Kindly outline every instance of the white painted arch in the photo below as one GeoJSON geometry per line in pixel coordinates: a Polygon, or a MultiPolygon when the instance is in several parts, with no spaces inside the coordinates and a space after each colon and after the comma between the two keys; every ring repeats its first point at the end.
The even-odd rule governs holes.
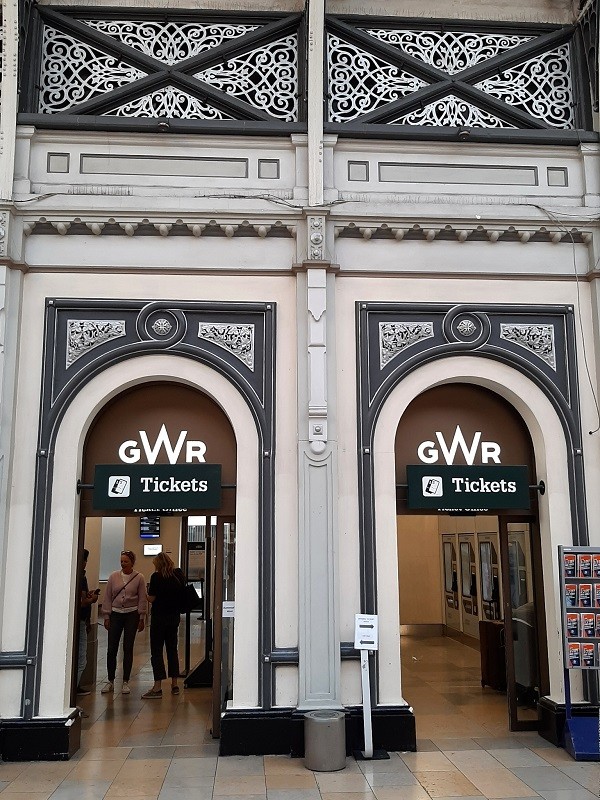
{"type": "Polygon", "coordinates": [[[401,681],[400,652],[395,470],[394,446],[397,427],[408,405],[424,391],[443,384],[460,382],[480,385],[503,397],[520,413],[528,429],[533,443],[537,479],[546,481],[547,493],[539,498],[539,524],[541,537],[551,697],[558,702],[564,701],[563,661],[560,619],[561,609],[558,589],[558,568],[557,549],[559,544],[572,544],[571,506],[567,460],[567,445],[561,422],[551,402],[538,386],[525,375],[509,366],[490,359],[464,355],[437,360],[417,369],[398,383],[386,399],[376,423],[373,448],[375,499],[375,519],[377,592],[380,621],[379,699],[380,704],[403,704],[401,681]]]}
{"type": "Polygon", "coordinates": [[[234,707],[256,707],[258,703],[258,571],[259,487],[258,435],[254,418],[246,400],[234,385],[213,369],[192,359],[170,354],[155,354],[135,357],[108,368],[90,380],[72,400],[60,424],[54,450],[54,474],[51,492],[52,504],[49,530],[48,577],[41,677],[39,716],[58,718],[69,711],[73,630],[65,621],[73,619],[76,581],[79,503],[75,487],[81,472],[84,443],[90,426],[107,402],[128,389],[146,382],[178,382],[199,390],[211,397],[223,410],[231,424],[238,444],[236,486],[236,521],[238,529],[245,533],[236,540],[236,561],[245,567],[236,571],[236,633],[234,645],[234,707]]]}

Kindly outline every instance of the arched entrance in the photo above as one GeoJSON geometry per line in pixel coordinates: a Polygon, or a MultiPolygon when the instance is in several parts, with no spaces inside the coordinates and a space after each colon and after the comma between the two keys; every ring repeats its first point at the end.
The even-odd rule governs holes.
{"type": "Polygon", "coordinates": [[[436,709],[431,697],[438,697],[440,706],[456,704],[456,717],[468,725],[470,709],[473,718],[487,711],[490,720],[507,714],[497,692],[507,692],[510,730],[537,729],[537,701],[549,691],[542,562],[537,507],[537,481],[533,445],[527,427],[512,405],[495,393],[478,385],[448,383],[425,391],[409,403],[400,420],[395,437],[397,496],[400,623],[411,658],[403,660],[406,697],[419,715],[419,685],[429,693],[421,702],[431,715],[436,709]],[[421,662],[411,684],[410,679],[414,660],[421,662]],[[436,661],[447,647],[446,661],[446,667],[436,661]],[[465,648],[479,652],[479,658],[465,648]]]}
{"type": "MultiPolygon", "coordinates": [[[[235,597],[235,493],[237,446],[231,423],[218,403],[197,388],[173,382],[145,383],[125,391],[108,402],[93,420],[84,445],[80,515],[80,546],[90,552],[87,568],[88,581],[99,587],[101,604],[107,576],[118,567],[120,550],[132,551],[136,557],[136,568],[148,582],[153,571],[152,558],[159,552],[166,552],[198,589],[203,600],[202,623],[197,614],[186,614],[181,666],[184,670],[186,686],[213,686],[215,698],[212,731],[218,737],[222,696],[231,700],[233,676],[233,616],[223,623],[222,606],[224,595],[231,604],[235,597]],[[100,481],[103,470],[118,475],[120,485],[130,482],[123,496],[109,488],[108,495],[101,493],[100,481]],[[144,490],[135,497],[135,481],[140,475],[144,490]],[[227,647],[221,647],[224,633],[227,647]],[[209,481],[208,492],[202,482],[209,481]],[[227,556],[227,570],[222,569],[227,556]]],[[[91,625],[88,646],[88,664],[80,682],[85,685],[95,684],[97,631],[103,628],[91,625]]],[[[104,674],[101,656],[98,679],[104,674]]],[[[133,692],[139,689],[134,680],[133,692]]]]}

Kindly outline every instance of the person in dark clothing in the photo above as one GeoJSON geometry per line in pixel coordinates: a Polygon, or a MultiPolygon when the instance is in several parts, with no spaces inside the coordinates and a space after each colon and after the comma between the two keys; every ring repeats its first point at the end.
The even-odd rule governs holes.
{"type": "Polygon", "coordinates": [[[91,628],[91,605],[97,602],[99,590],[90,593],[86,573],[86,567],[89,554],[88,550],[84,549],[83,554],[82,571],[80,577],[80,581],[79,590],[80,594],[79,601],[79,627],[77,681],[77,695],[89,695],[91,692],[80,685],[81,678],[86,667],[87,661],[87,638],[88,632],[91,628]]]}
{"type": "Polygon", "coordinates": [[[169,555],[161,552],[152,560],[156,571],[151,575],[148,591],[148,599],[152,604],[150,635],[151,664],[153,670],[154,684],[152,688],[142,695],[142,699],[153,699],[162,697],[161,683],[167,676],[163,656],[163,646],[166,650],[168,675],[171,679],[171,693],[175,695],[179,694],[178,678],[179,674],[178,643],[178,628],[180,621],[180,610],[185,589],[185,579],[181,570],[175,567],[169,555]]]}

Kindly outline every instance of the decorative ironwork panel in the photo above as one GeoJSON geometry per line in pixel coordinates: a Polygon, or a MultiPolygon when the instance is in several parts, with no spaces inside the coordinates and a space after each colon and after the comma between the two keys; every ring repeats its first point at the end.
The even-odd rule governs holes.
{"type": "Polygon", "coordinates": [[[379,322],[379,353],[380,369],[382,369],[399,354],[416,343],[434,336],[433,322],[379,322]]]}
{"type": "Polygon", "coordinates": [[[368,34],[386,43],[394,46],[406,53],[449,74],[454,74],[516,47],[532,39],[532,36],[526,36],[492,33],[437,31],[423,30],[365,29],[368,34]]]}
{"type": "Polygon", "coordinates": [[[174,119],[221,120],[234,118],[224,112],[205,102],[198,99],[175,87],[167,87],[126,103],[104,114],[108,116],[151,118],[164,117],[174,119]]]}
{"type": "Polygon", "coordinates": [[[113,339],[120,338],[126,335],[125,320],[71,320],[67,320],[66,331],[66,367],[68,368],[83,355],[113,339]]]}
{"type": "Polygon", "coordinates": [[[454,95],[451,94],[420,109],[415,110],[391,122],[390,124],[437,126],[458,126],[488,128],[514,128],[515,126],[495,116],[454,95]]]}
{"type": "Polygon", "coordinates": [[[556,370],[556,355],[554,333],[554,325],[546,325],[507,324],[500,324],[501,331],[500,338],[515,343],[536,355],[545,362],[554,370],[556,370]]]}
{"type": "Polygon", "coordinates": [[[412,93],[426,85],[425,81],[396,67],[350,43],[330,33],[328,38],[329,86],[329,119],[334,122],[349,122],[379,107],[412,93]]]}
{"type": "Polygon", "coordinates": [[[146,73],[118,59],[49,26],[44,27],[42,62],[38,112],[50,114],[64,111],[75,105],[144,77],[146,73]]]}
{"type": "Polygon", "coordinates": [[[243,55],[229,58],[224,64],[218,64],[196,74],[195,77],[222,91],[241,99],[254,107],[265,111],[272,116],[287,122],[292,122],[298,120],[298,36],[292,35],[278,41],[272,42],[243,55]]]}
{"type": "Polygon", "coordinates": [[[173,65],[239,37],[257,29],[259,25],[213,23],[209,24],[168,22],[149,20],[142,21],[120,20],[84,20],[85,24],[165,64],[173,65]]]}
{"type": "Polygon", "coordinates": [[[198,337],[210,342],[228,351],[243,363],[252,371],[254,371],[254,324],[249,324],[199,323],[198,337]]]}
{"type": "Polygon", "coordinates": [[[484,92],[524,111],[554,127],[573,128],[573,93],[570,67],[569,46],[565,45],[508,69],[504,69],[501,75],[488,78],[474,85],[484,92]]]}

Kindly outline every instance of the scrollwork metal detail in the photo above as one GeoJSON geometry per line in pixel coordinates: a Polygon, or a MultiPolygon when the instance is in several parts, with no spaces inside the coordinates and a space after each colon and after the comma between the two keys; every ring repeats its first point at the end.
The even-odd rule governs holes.
{"type": "Polygon", "coordinates": [[[388,363],[400,353],[419,342],[434,336],[433,322],[379,322],[379,337],[380,369],[384,368],[388,363]]]}
{"type": "Polygon", "coordinates": [[[198,338],[208,341],[226,350],[240,360],[249,370],[254,371],[254,324],[203,323],[199,323],[198,338]]]}
{"type": "Polygon", "coordinates": [[[514,343],[530,351],[549,365],[552,369],[556,371],[556,357],[554,333],[554,325],[514,324],[501,324],[500,338],[514,343]]]}
{"type": "Polygon", "coordinates": [[[341,39],[331,33],[328,38],[329,92],[329,119],[333,122],[349,122],[381,106],[406,96],[426,85],[424,81],[341,39]]]}
{"type": "Polygon", "coordinates": [[[368,34],[386,43],[394,46],[406,53],[449,74],[455,74],[509,50],[532,39],[532,36],[526,36],[489,33],[438,31],[421,30],[365,29],[368,34]]]}
{"type": "Polygon", "coordinates": [[[214,48],[225,42],[242,36],[257,29],[259,25],[239,24],[206,24],[151,21],[117,20],[81,20],[86,24],[108,36],[126,44],[161,62],[171,66],[193,56],[214,48]]]}
{"type": "Polygon", "coordinates": [[[493,115],[454,95],[450,94],[420,109],[414,110],[403,116],[391,121],[389,124],[439,126],[493,128],[514,128],[515,126],[493,115]]]}
{"type": "Polygon", "coordinates": [[[549,51],[503,71],[500,76],[491,76],[476,84],[476,88],[510,105],[523,110],[551,126],[561,128],[570,128],[574,127],[573,104],[573,90],[570,69],[570,54],[568,44],[549,51]]]}
{"type": "Polygon", "coordinates": [[[168,86],[137,99],[128,102],[104,114],[108,116],[139,117],[181,119],[220,120],[232,119],[232,117],[221,110],[175,87],[168,86]]]}
{"type": "Polygon", "coordinates": [[[198,73],[194,77],[209,84],[215,88],[232,95],[278,119],[288,122],[298,121],[298,37],[294,34],[279,40],[269,43],[246,54],[230,58],[226,63],[215,65],[198,73]]]}
{"type": "Polygon", "coordinates": [[[52,114],[63,111],[92,98],[138,80],[148,74],[88,44],[77,40],[72,36],[45,25],[42,48],[42,60],[38,109],[40,113],[52,114]]]}
{"type": "Polygon", "coordinates": [[[66,368],[68,369],[73,363],[93,349],[111,340],[126,336],[125,320],[80,320],[67,320],[66,340],[66,368]]]}

